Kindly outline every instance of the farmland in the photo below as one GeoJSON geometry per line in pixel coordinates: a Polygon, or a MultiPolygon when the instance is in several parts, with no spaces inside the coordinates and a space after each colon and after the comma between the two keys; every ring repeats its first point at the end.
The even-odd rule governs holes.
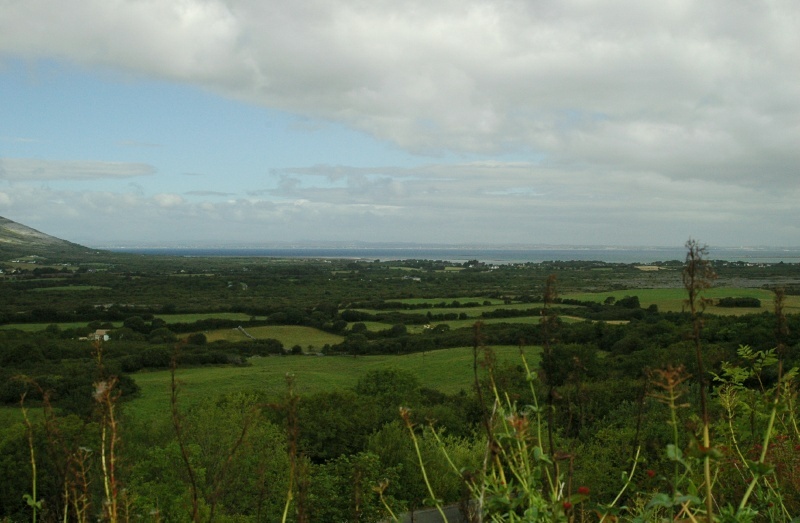
{"type": "MultiPolygon", "coordinates": [[[[768,437],[782,449],[771,464],[784,470],[800,470],[795,403],[781,403],[774,431],[766,429],[777,384],[792,392],[796,384],[781,379],[800,363],[800,268],[792,264],[715,264],[716,278],[703,282],[697,317],[690,314],[680,266],[561,261],[500,266],[419,260],[382,261],[140,257],[99,254],[84,266],[74,259],[67,271],[61,263],[7,264],[0,288],[1,455],[0,476],[21,478],[0,483],[0,518],[27,519],[27,506],[20,502],[33,480],[29,455],[69,457],[101,447],[103,431],[120,430],[123,467],[119,481],[138,496],[131,511],[143,521],[156,512],[166,521],[188,521],[192,487],[190,472],[213,471],[196,477],[199,505],[217,504],[221,520],[257,521],[262,510],[273,520],[286,504],[290,462],[298,463],[311,496],[293,506],[318,521],[330,521],[332,509],[347,514],[356,498],[375,522],[387,514],[373,487],[389,477],[386,504],[396,512],[421,507],[429,497],[408,427],[444,501],[456,503],[466,490],[461,476],[450,471],[441,448],[478,478],[489,436],[510,453],[534,444],[527,460],[541,479],[550,474],[590,489],[592,497],[607,503],[619,493],[618,476],[638,446],[639,465],[666,479],[676,469],[668,448],[683,448],[687,470],[675,478],[630,485],[629,503],[656,490],[666,497],[680,481],[685,489],[702,483],[702,459],[694,449],[701,391],[714,390],[707,403],[715,419],[730,419],[730,424],[709,427],[717,451],[727,457],[713,466],[720,478],[736,473],[735,443],[754,445],[768,437]],[[668,371],[681,386],[678,423],[669,425],[670,408],[653,389],[668,371]],[[572,465],[553,471],[536,453],[573,456],[572,465]],[[736,409],[725,414],[726,386],[737,387],[736,409]],[[32,425],[24,425],[19,404],[24,398],[32,425]],[[53,451],[62,441],[74,446],[70,452],[53,451]],[[238,472],[221,482],[227,466],[238,472]]],[[[50,507],[58,506],[63,486],[79,489],[63,471],[75,463],[42,460],[39,473],[55,479],[39,486],[50,507]]],[[[790,473],[769,480],[783,496],[761,495],[793,514],[800,506],[790,473]]],[[[102,467],[94,460],[87,471],[94,481],[80,495],[102,502],[102,467]]],[[[743,497],[746,484],[714,484],[720,506],[743,497]]],[[[563,502],[558,498],[545,509],[566,518],[563,502]]],[[[575,490],[568,499],[586,503],[575,490]]],[[[47,517],[64,519],[54,507],[47,517]]]]}

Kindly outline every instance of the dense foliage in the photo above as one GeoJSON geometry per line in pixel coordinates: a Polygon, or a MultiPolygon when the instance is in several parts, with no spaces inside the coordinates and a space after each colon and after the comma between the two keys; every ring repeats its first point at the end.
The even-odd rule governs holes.
{"type": "MultiPolygon", "coordinates": [[[[794,368],[800,365],[800,315],[778,311],[752,313],[762,302],[745,295],[719,299],[715,306],[747,310],[739,315],[702,314],[702,286],[697,285],[697,309],[667,310],[643,305],[636,288],[687,286],[680,264],[664,262],[658,271],[643,272],[630,265],[595,262],[555,262],[504,266],[436,261],[363,262],[326,260],[180,259],[104,256],[64,267],[5,265],[0,320],[15,327],[0,331],[0,400],[6,422],[0,437],[0,519],[53,521],[138,519],[160,521],[377,521],[428,505],[459,503],[466,514],[481,506],[484,518],[499,521],[611,520],[611,516],[637,521],[701,517],[710,512],[720,521],[789,521],[800,513],[800,453],[794,368]],[[474,347],[475,376],[459,393],[445,394],[398,366],[371,370],[353,386],[298,397],[291,377],[281,397],[250,389],[193,404],[185,401],[176,370],[206,365],[245,366],[253,356],[304,358],[305,346],[286,347],[276,339],[252,337],[248,332],[263,326],[305,326],[341,336],[341,342],[324,345],[319,352],[335,357],[417,353],[463,346],[474,347]],[[137,398],[136,372],[172,372],[170,414],[151,420],[128,416],[125,405],[137,398]],[[541,346],[539,365],[494,363],[492,345],[541,346]],[[625,295],[598,300],[559,298],[558,291],[625,291],[625,295]],[[210,331],[241,329],[247,341],[207,341],[210,331]],[[707,509],[705,489],[713,490],[713,507],[707,509]],[[703,474],[713,466],[713,482],[703,474]],[[706,445],[704,429],[714,438],[706,445]]],[[[795,265],[714,264],[720,280],[792,285],[800,275],[795,265]]]]}

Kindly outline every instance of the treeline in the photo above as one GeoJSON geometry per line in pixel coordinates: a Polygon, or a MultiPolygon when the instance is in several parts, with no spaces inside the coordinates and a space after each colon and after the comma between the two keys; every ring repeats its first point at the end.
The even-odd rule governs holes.
{"type": "Polygon", "coordinates": [[[174,363],[183,366],[224,365],[248,365],[247,359],[253,356],[288,355],[293,353],[291,349],[287,350],[279,340],[263,339],[232,343],[223,341],[208,344],[203,333],[197,333],[181,341],[173,336],[166,339],[126,337],[125,332],[135,332],[127,328],[118,330],[115,341],[99,345],[88,340],[65,339],[52,330],[33,333],[0,329],[0,405],[17,405],[23,393],[27,391],[27,401],[35,403],[44,401],[43,392],[49,392],[49,401],[63,411],[85,416],[90,415],[93,409],[92,390],[93,384],[110,376],[117,376],[122,397],[126,400],[135,397],[139,390],[129,374],[145,369],[168,369],[174,363]]]}
{"type": "Polygon", "coordinates": [[[473,308],[483,306],[491,306],[493,301],[485,300],[481,302],[475,301],[462,302],[459,300],[432,302],[424,302],[416,303],[387,300],[370,300],[351,303],[346,307],[349,309],[364,309],[387,310],[408,310],[438,308],[473,308]]]}
{"type": "Polygon", "coordinates": [[[720,298],[717,303],[717,306],[722,307],[736,307],[759,308],[761,307],[761,302],[759,299],[750,297],[727,297],[725,298],[720,298]]]}

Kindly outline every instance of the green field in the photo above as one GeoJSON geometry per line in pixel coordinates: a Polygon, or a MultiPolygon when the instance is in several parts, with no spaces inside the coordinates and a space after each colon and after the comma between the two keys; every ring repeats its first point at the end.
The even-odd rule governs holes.
{"type": "MultiPolygon", "coordinates": [[[[686,292],[682,287],[672,289],[633,289],[612,291],[596,293],[566,293],[560,297],[585,301],[603,302],[609,296],[619,299],[628,296],[638,296],[643,309],[655,303],[661,312],[680,312],[685,308],[686,292]]],[[[704,290],[702,296],[707,298],[716,299],[728,297],[752,297],[761,300],[761,308],[733,308],[719,307],[712,305],[706,308],[707,313],[722,315],[736,315],[773,311],[774,292],[765,289],[720,287],[704,290]]],[[[793,313],[800,312],[800,296],[786,296],[786,313],[793,313]]]]}
{"type": "MultiPolygon", "coordinates": [[[[325,332],[311,327],[299,326],[260,326],[245,328],[246,332],[258,339],[265,339],[270,338],[279,340],[287,349],[299,344],[304,349],[320,349],[326,344],[337,344],[343,341],[344,337],[325,332]]],[[[232,342],[250,340],[247,336],[237,329],[220,329],[204,333],[209,341],[225,340],[232,342]]]]}
{"type": "MultiPolygon", "coordinates": [[[[447,325],[452,329],[471,327],[478,321],[487,324],[509,323],[524,324],[538,324],[540,320],[540,316],[532,316],[508,318],[470,318],[462,320],[433,321],[428,324],[432,327],[439,325],[447,325]]],[[[376,332],[392,328],[391,324],[371,321],[359,322],[363,323],[369,331],[376,332]]],[[[408,334],[418,334],[424,332],[428,326],[425,325],[406,325],[408,334]]]]}
{"type": "MultiPolygon", "coordinates": [[[[472,318],[479,318],[483,312],[491,312],[498,309],[517,310],[539,309],[544,305],[541,303],[519,303],[505,304],[499,300],[490,300],[494,304],[490,305],[483,305],[472,307],[433,307],[398,311],[408,314],[419,314],[426,315],[429,311],[432,315],[443,314],[459,314],[463,313],[472,318]]],[[[354,309],[359,311],[375,315],[383,314],[392,309],[383,310],[371,309],[354,309]]],[[[433,303],[439,303],[444,300],[424,300],[419,303],[425,303],[429,301],[433,303]]],[[[449,304],[452,300],[447,301],[449,304]]]]}
{"type": "MultiPolygon", "coordinates": [[[[387,355],[354,357],[348,356],[282,356],[250,358],[251,367],[207,367],[179,369],[177,375],[181,383],[180,394],[181,405],[187,407],[202,400],[237,391],[256,390],[277,398],[286,392],[286,376],[291,373],[295,378],[295,391],[302,395],[354,386],[360,377],[370,370],[394,368],[411,372],[418,377],[423,386],[437,389],[449,393],[455,393],[462,389],[469,390],[473,382],[473,357],[471,348],[455,348],[400,356],[387,355]]],[[[125,405],[125,412],[137,419],[151,419],[169,415],[170,373],[166,371],[139,372],[132,376],[141,389],[140,396],[125,405]]],[[[520,363],[519,347],[500,346],[494,348],[499,363],[520,363]]],[[[528,346],[525,350],[531,367],[537,365],[540,348],[528,346]]]]}
{"type": "Polygon", "coordinates": [[[210,313],[173,314],[158,314],[154,316],[163,320],[168,324],[175,323],[192,323],[203,320],[212,319],[232,320],[246,322],[250,320],[251,316],[243,313],[221,312],[214,312],[210,313]]]}
{"type": "Polygon", "coordinates": [[[110,287],[97,286],[93,285],[71,285],[67,286],[62,286],[46,287],[30,289],[31,292],[68,292],[79,291],[102,290],[109,290],[110,287]]]}

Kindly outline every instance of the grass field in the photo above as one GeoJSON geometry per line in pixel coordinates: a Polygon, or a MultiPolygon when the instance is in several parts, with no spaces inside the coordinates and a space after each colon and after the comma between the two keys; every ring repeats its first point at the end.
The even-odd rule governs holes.
{"type": "MultiPolygon", "coordinates": [[[[279,340],[287,349],[299,344],[304,349],[320,349],[326,344],[337,344],[342,342],[344,338],[340,336],[309,327],[299,326],[259,326],[246,328],[246,332],[258,339],[265,339],[270,338],[279,340]]],[[[232,342],[249,340],[239,329],[220,329],[204,333],[209,341],[226,340],[232,342]]]]}
{"type": "Polygon", "coordinates": [[[212,313],[171,314],[158,314],[154,316],[163,320],[168,324],[173,323],[193,323],[197,321],[209,319],[219,319],[240,321],[245,322],[250,320],[251,316],[243,313],[221,312],[214,312],[212,313]]]}
{"type": "MultiPolygon", "coordinates": [[[[526,324],[538,324],[540,320],[540,316],[528,316],[526,317],[504,318],[490,318],[486,319],[478,318],[470,318],[462,320],[438,321],[432,321],[429,325],[433,327],[444,324],[449,326],[452,330],[465,327],[472,327],[478,320],[485,324],[509,323],[526,324]]],[[[366,326],[369,331],[376,332],[391,328],[392,324],[377,322],[361,322],[366,326]]],[[[424,331],[426,327],[425,325],[407,325],[407,330],[409,334],[418,334],[424,331]]]]}
{"type": "MultiPolygon", "coordinates": [[[[286,374],[295,375],[295,391],[301,395],[350,387],[354,386],[360,377],[370,370],[395,368],[412,372],[424,386],[454,394],[462,389],[469,390],[473,381],[472,348],[454,348],[399,356],[363,356],[354,358],[349,356],[296,356],[252,358],[250,367],[210,367],[179,369],[177,375],[181,383],[180,404],[185,408],[202,400],[237,391],[258,390],[276,398],[286,393],[286,374]]],[[[141,389],[141,396],[124,405],[126,414],[140,420],[152,419],[169,416],[170,386],[170,375],[168,371],[139,372],[132,376],[141,389]]],[[[520,363],[518,347],[501,346],[494,348],[499,363],[520,363]]],[[[525,349],[530,365],[537,366],[540,350],[536,346],[525,349]]]]}
{"type": "Polygon", "coordinates": [[[73,285],[71,286],[59,286],[38,288],[30,289],[31,292],[69,292],[78,291],[101,290],[106,290],[111,288],[109,287],[98,286],[88,285],[73,285]]]}
{"type": "MultiPolygon", "coordinates": [[[[464,313],[470,318],[479,318],[483,312],[491,312],[498,309],[517,310],[538,309],[542,307],[543,303],[521,303],[505,304],[499,300],[494,300],[492,305],[482,305],[474,307],[452,307],[440,308],[434,307],[409,310],[400,310],[399,312],[410,314],[419,314],[426,315],[429,311],[432,315],[443,314],[459,314],[464,313]]],[[[388,311],[373,309],[355,309],[359,311],[375,315],[379,315],[388,311]]],[[[429,302],[436,303],[443,301],[449,303],[453,300],[434,300],[423,300],[421,303],[429,302]]],[[[483,299],[473,300],[482,303],[483,299]]]]}
{"type": "MultiPolygon", "coordinates": [[[[638,296],[642,308],[646,308],[652,304],[656,304],[660,312],[679,312],[685,308],[686,291],[680,287],[673,289],[633,289],[594,293],[570,293],[560,296],[564,298],[575,299],[585,301],[603,302],[609,296],[619,299],[628,296],[638,296]]],[[[766,289],[748,288],[736,288],[721,287],[708,289],[702,293],[703,297],[715,299],[727,297],[752,297],[761,300],[761,308],[729,308],[713,306],[706,307],[706,313],[722,315],[736,315],[765,312],[773,310],[774,293],[766,289]]],[[[800,313],[800,296],[786,296],[786,313],[800,313]]]]}

